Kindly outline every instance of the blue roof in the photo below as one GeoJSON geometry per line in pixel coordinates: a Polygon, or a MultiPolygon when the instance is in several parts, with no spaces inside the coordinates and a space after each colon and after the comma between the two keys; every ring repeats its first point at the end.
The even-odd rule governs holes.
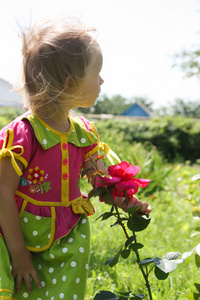
{"type": "Polygon", "coordinates": [[[128,116],[146,117],[149,117],[149,113],[141,106],[137,103],[134,104],[122,113],[121,114],[121,115],[128,116]]]}

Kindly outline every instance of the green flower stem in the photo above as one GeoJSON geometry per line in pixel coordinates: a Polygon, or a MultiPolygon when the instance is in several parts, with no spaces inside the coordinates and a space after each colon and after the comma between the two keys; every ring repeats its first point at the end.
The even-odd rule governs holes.
{"type": "Polygon", "coordinates": [[[115,208],[119,224],[122,228],[127,239],[129,239],[129,236],[126,229],[124,224],[121,220],[119,211],[117,206],[114,202],[113,200],[113,205],[115,208]]]}
{"type": "MultiPolygon", "coordinates": [[[[139,264],[141,260],[140,261],[140,256],[138,250],[134,250],[135,253],[137,258],[137,262],[140,270],[141,270],[143,277],[145,281],[149,296],[149,299],[152,300],[153,300],[150,286],[148,278],[148,275],[149,273],[146,274],[144,270],[142,265],[139,264]]],[[[124,232],[127,239],[129,238],[128,234],[124,225],[122,221],[121,220],[118,208],[115,204],[114,202],[114,206],[116,211],[119,224],[122,228],[124,232]]],[[[135,233],[134,232],[135,238],[135,243],[137,243],[137,241],[135,233]]]]}
{"type": "Polygon", "coordinates": [[[44,190],[43,192],[43,187],[41,183],[39,182],[40,187],[41,191],[41,194],[43,194],[44,190]]]}
{"type": "MultiPolygon", "coordinates": [[[[153,300],[152,296],[151,289],[148,278],[148,275],[149,273],[146,274],[144,270],[142,265],[138,264],[140,263],[140,256],[138,250],[134,250],[135,253],[137,258],[137,262],[140,270],[141,270],[143,277],[145,281],[149,296],[149,299],[152,300],[153,300]]],[[[135,243],[137,242],[135,238],[135,243]]]]}

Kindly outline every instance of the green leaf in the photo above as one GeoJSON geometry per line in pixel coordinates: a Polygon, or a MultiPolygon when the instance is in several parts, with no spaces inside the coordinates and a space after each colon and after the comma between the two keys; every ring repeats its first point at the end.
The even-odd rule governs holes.
{"type": "Polygon", "coordinates": [[[119,218],[115,223],[110,226],[113,227],[119,224],[120,224],[120,222],[128,220],[125,218],[119,218]]]}
{"type": "Polygon", "coordinates": [[[136,232],[144,230],[149,224],[151,220],[151,218],[146,216],[144,216],[137,214],[139,215],[133,215],[129,220],[127,223],[128,228],[133,232],[136,232]]]}
{"type": "Polygon", "coordinates": [[[196,220],[200,220],[200,207],[193,207],[192,212],[193,218],[196,220]]]}
{"type": "Polygon", "coordinates": [[[127,259],[128,258],[130,254],[130,250],[126,249],[122,251],[121,255],[123,259],[127,259]]]}
{"type": "Polygon", "coordinates": [[[134,243],[129,246],[130,249],[135,251],[136,250],[140,249],[144,247],[144,245],[140,243],[134,243]]]}
{"type": "Polygon", "coordinates": [[[200,179],[200,174],[197,174],[192,177],[192,181],[195,181],[200,179]]]}
{"type": "Polygon", "coordinates": [[[154,261],[155,265],[161,270],[166,273],[168,273],[174,271],[177,267],[177,262],[176,264],[175,260],[164,260],[157,258],[155,258],[154,261]]]}
{"type": "Polygon", "coordinates": [[[119,258],[122,252],[122,250],[121,248],[119,252],[118,250],[118,253],[114,256],[109,259],[105,262],[105,265],[109,265],[111,267],[115,266],[118,262],[119,260],[119,258]]]}
{"type": "Polygon", "coordinates": [[[198,292],[200,293],[200,284],[196,283],[194,283],[195,286],[198,292]]]}
{"type": "Polygon", "coordinates": [[[195,254],[195,262],[198,269],[200,269],[200,256],[197,254],[195,254]]]}
{"type": "Polygon", "coordinates": [[[93,196],[95,197],[101,195],[103,193],[105,193],[105,189],[102,187],[97,187],[99,188],[95,188],[91,191],[93,191],[93,196]]]}
{"type": "Polygon", "coordinates": [[[97,220],[101,218],[102,218],[101,221],[105,220],[109,218],[114,215],[112,212],[106,212],[104,213],[95,220],[97,220]]]}
{"type": "Polygon", "coordinates": [[[182,255],[180,254],[182,253],[176,252],[170,252],[166,253],[164,256],[163,254],[162,260],[175,260],[182,255]]]}
{"type": "MultiPolygon", "coordinates": [[[[195,249],[194,247],[191,251],[185,252],[183,253],[180,259],[181,260],[184,262],[192,255],[195,249]]],[[[177,263],[179,263],[179,259],[178,258],[177,263]]]]}
{"type": "Polygon", "coordinates": [[[139,262],[139,265],[147,265],[151,263],[154,263],[154,258],[145,258],[147,259],[143,259],[143,260],[139,262]]]}
{"type": "Polygon", "coordinates": [[[118,297],[114,294],[108,291],[100,291],[99,293],[95,295],[94,300],[119,300],[119,297],[118,297]]]}
{"type": "Polygon", "coordinates": [[[200,245],[199,243],[196,247],[196,252],[200,257],[200,245]]]}
{"type": "Polygon", "coordinates": [[[50,189],[51,191],[50,182],[50,181],[46,182],[45,182],[42,184],[43,188],[46,192],[47,193],[50,189]]]}
{"type": "Polygon", "coordinates": [[[134,234],[133,236],[129,237],[125,243],[125,248],[126,248],[131,244],[132,244],[133,241],[135,241],[136,237],[134,234]]]}
{"type": "Polygon", "coordinates": [[[169,274],[170,273],[166,273],[161,270],[161,269],[156,266],[154,271],[155,275],[158,280],[163,280],[167,279],[167,278],[169,274]]]}

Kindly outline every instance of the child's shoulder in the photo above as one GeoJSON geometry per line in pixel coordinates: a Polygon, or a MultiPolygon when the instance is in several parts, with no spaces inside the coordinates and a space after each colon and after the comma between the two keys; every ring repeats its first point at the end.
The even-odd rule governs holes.
{"type": "Polygon", "coordinates": [[[80,123],[79,124],[84,126],[88,131],[92,131],[92,125],[93,123],[89,121],[89,120],[82,116],[77,116],[71,115],[73,121],[74,120],[76,122],[80,123]]]}

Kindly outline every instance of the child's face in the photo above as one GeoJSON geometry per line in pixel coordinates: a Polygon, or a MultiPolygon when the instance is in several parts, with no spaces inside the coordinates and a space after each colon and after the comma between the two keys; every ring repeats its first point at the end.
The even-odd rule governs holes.
{"type": "Polygon", "coordinates": [[[102,69],[102,54],[98,53],[95,58],[93,62],[89,68],[86,72],[85,78],[83,80],[80,86],[81,93],[82,103],[81,107],[91,107],[95,102],[100,93],[101,89],[100,87],[103,83],[104,81],[100,75],[101,67],[102,69]]]}

